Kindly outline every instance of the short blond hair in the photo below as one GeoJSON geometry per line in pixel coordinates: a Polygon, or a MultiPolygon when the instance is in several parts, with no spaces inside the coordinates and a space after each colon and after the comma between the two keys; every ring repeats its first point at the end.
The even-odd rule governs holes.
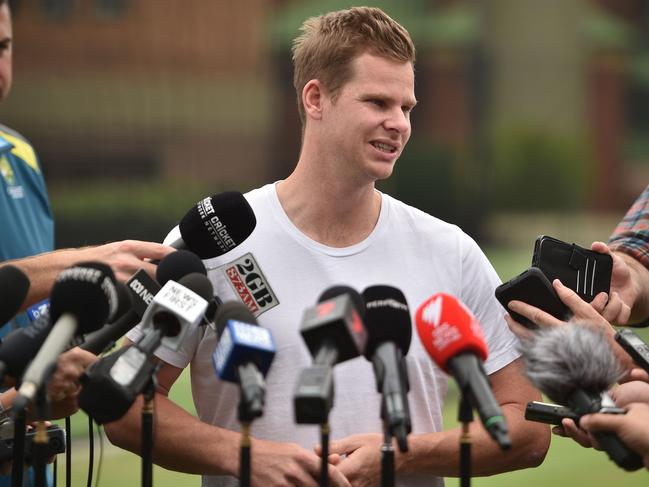
{"type": "Polygon", "coordinates": [[[317,78],[335,98],[336,93],[352,76],[351,62],[358,56],[367,52],[398,61],[415,63],[415,48],[407,30],[380,9],[371,7],[355,7],[350,9],[337,11],[309,18],[303,23],[300,29],[302,33],[293,41],[292,54],[294,69],[294,77],[293,81],[297,96],[299,115],[304,126],[306,117],[302,100],[302,91],[307,82],[317,78]]]}

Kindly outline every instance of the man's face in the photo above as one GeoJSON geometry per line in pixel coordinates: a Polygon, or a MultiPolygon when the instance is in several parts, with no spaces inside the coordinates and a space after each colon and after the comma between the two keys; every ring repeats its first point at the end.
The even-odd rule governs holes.
{"type": "Polygon", "coordinates": [[[323,116],[323,133],[329,154],[334,155],[333,159],[342,162],[341,173],[353,177],[358,177],[362,181],[374,181],[387,178],[391,175],[395,163],[405,146],[411,134],[410,113],[416,103],[414,92],[414,72],[411,62],[400,62],[367,53],[359,56],[352,63],[352,78],[339,90],[334,100],[327,96],[323,116]]]}
{"type": "Polygon", "coordinates": [[[5,3],[0,9],[0,100],[5,99],[9,92],[12,84],[12,28],[10,12],[8,7],[5,3]]]}

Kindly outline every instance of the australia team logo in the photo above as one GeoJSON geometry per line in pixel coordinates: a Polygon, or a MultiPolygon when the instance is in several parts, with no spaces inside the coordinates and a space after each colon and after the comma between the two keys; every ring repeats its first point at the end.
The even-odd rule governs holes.
{"type": "Polygon", "coordinates": [[[278,301],[261,269],[251,253],[247,253],[236,260],[226,265],[224,271],[231,286],[255,317],[272,308],[278,305],[278,301]]]}

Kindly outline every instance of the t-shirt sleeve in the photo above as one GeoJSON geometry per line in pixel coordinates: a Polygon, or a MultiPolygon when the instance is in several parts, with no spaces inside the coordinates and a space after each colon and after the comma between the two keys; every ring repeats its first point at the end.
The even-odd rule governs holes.
{"type": "Polygon", "coordinates": [[[473,239],[467,236],[463,243],[462,266],[462,292],[461,299],[472,311],[481,325],[488,348],[488,357],[484,364],[486,373],[490,374],[499,370],[520,356],[518,348],[519,342],[515,335],[511,332],[504,319],[505,311],[495,297],[494,291],[501,281],[492,265],[473,239]]]}

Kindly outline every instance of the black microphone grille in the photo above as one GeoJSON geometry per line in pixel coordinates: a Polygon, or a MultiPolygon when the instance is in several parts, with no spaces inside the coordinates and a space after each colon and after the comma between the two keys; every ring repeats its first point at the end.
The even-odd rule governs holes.
{"type": "Polygon", "coordinates": [[[603,331],[586,325],[567,324],[565,325],[539,330],[531,337],[521,342],[521,349],[525,366],[525,372],[531,382],[555,402],[565,405],[571,393],[578,389],[598,394],[606,390],[622,376],[623,370],[614,353],[603,331]]]}
{"type": "Polygon", "coordinates": [[[20,308],[26,297],[30,286],[30,280],[20,269],[12,265],[8,264],[0,267],[0,294],[2,301],[2,307],[0,310],[0,326],[12,318],[20,308]]]}
{"type": "Polygon", "coordinates": [[[54,323],[65,313],[72,313],[76,318],[78,323],[77,334],[94,331],[110,320],[117,310],[118,293],[116,287],[114,274],[110,267],[100,262],[86,262],[77,264],[62,271],[57,277],[52,288],[50,299],[50,314],[54,323]]]}
{"type": "Polygon", "coordinates": [[[332,299],[345,294],[349,295],[358,313],[363,321],[365,318],[365,303],[362,296],[356,290],[349,286],[343,285],[336,285],[328,288],[320,295],[317,301],[319,303],[332,299]]]}
{"type": "Polygon", "coordinates": [[[228,320],[234,320],[243,322],[248,324],[257,325],[257,320],[247,307],[247,306],[240,302],[236,301],[229,301],[220,305],[215,316],[214,321],[217,333],[219,338],[228,320]]]}
{"type": "Polygon", "coordinates": [[[178,250],[169,254],[162,259],[159,264],[156,271],[156,281],[162,286],[169,280],[179,282],[181,278],[191,273],[195,273],[206,274],[206,269],[200,257],[191,251],[185,250],[178,250]]]}
{"type": "Polygon", "coordinates": [[[207,197],[200,201],[191,209],[187,213],[179,223],[179,229],[183,240],[187,248],[203,259],[208,259],[225,254],[243,242],[252,232],[256,225],[256,219],[253,211],[245,197],[240,192],[230,191],[207,197]]]}
{"type": "Polygon", "coordinates": [[[199,272],[193,272],[182,277],[178,282],[180,284],[184,286],[200,296],[208,302],[212,300],[214,296],[212,283],[210,281],[205,275],[199,272]]]}
{"type": "Polygon", "coordinates": [[[365,318],[364,323],[368,334],[368,338],[364,356],[371,360],[377,347],[382,343],[388,341],[394,342],[401,350],[404,356],[408,353],[412,335],[412,327],[409,309],[405,296],[399,289],[386,285],[375,285],[365,289],[362,296],[365,302],[365,318]]]}

